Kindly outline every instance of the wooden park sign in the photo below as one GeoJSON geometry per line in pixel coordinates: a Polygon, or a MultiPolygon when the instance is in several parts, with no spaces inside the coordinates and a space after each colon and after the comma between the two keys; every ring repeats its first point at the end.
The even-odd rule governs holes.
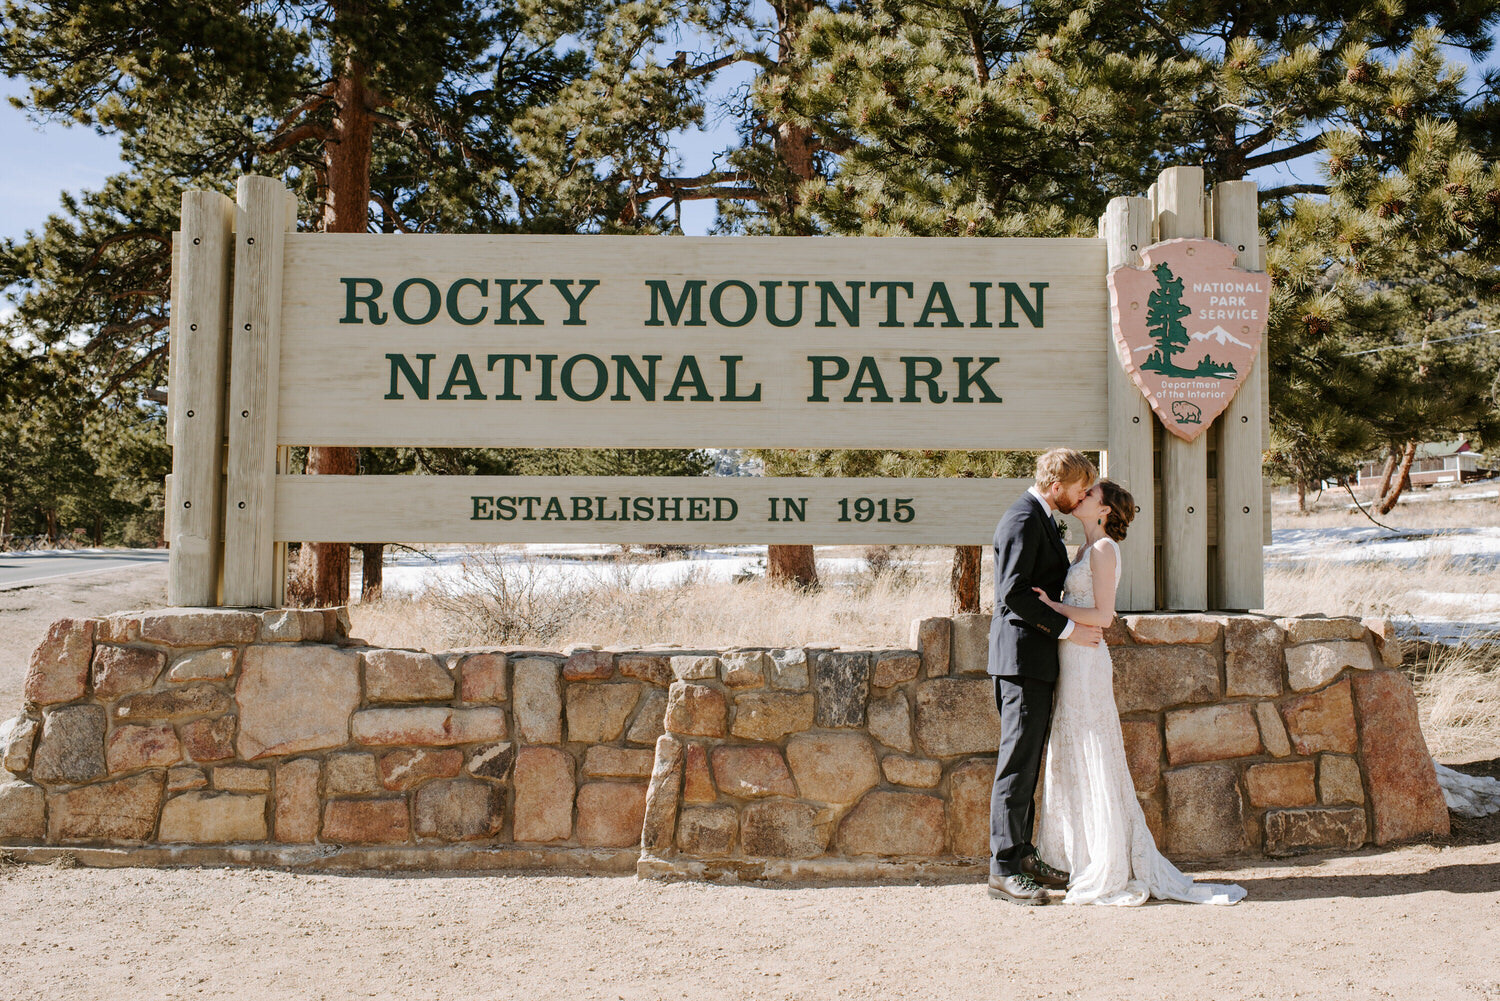
{"type": "Polygon", "coordinates": [[[770,447],[965,449],[1039,449],[1059,445],[1103,452],[1108,474],[1132,486],[1142,508],[1127,545],[1121,608],[1248,608],[1260,605],[1263,392],[1241,392],[1220,422],[1218,477],[1210,504],[1205,450],[1178,473],[1164,445],[1158,478],[1150,408],[1115,353],[1106,284],[1111,268],[1140,264],[1156,239],[1213,234],[1224,243],[1202,242],[1254,271],[1260,262],[1253,183],[1218,184],[1208,205],[1199,168],[1173,168],[1156,187],[1156,199],[1116,199],[1101,222],[1101,239],[721,238],[374,235],[296,233],[293,196],[271,178],[242,177],[236,202],[211,192],[187,192],[174,249],[170,423],[174,452],[169,599],[173,604],[271,605],[281,599],[281,554],[287,541],[529,542],[536,541],[981,544],[1028,480],[323,476],[286,475],[288,446],[770,447]]]}

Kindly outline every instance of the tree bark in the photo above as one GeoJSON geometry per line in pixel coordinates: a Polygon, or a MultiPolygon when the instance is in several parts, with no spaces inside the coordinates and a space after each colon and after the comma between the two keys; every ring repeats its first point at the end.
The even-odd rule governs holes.
{"type": "Polygon", "coordinates": [[[1379,500],[1377,512],[1383,515],[1394,509],[1403,490],[1410,485],[1409,477],[1417,446],[1415,441],[1407,442],[1403,449],[1399,466],[1388,491],[1383,492],[1379,500]]]}
{"type": "Polygon", "coordinates": [[[360,601],[364,603],[380,600],[383,588],[383,557],[384,543],[365,543],[360,546],[362,557],[362,581],[360,601]]]}
{"type": "Polygon", "coordinates": [[[4,544],[11,536],[12,532],[14,501],[13,487],[8,483],[0,495],[0,545],[4,544]]]}
{"type": "Polygon", "coordinates": [[[1299,479],[1296,484],[1297,488],[1298,510],[1300,514],[1307,514],[1306,493],[1306,481],[1299,479]]]}
{"type": "MultiPolygon", "coordinates": [[[[365,66],[354,57],[335,69],[334,99],[337,108],[332,125],[333,138],[323,148],[327,187],[321,222],[323,232],[342,233],[362,233],[367,231],[370,196],[370,175],[375,97],[367,85],[365,66]]],[[[313,543],[309,548],[312,600],[315,607],[342,605],[349,601],[349,571],[350,549],[348,544],[313,543]]],[[[307,474],[357,474],[358,468],[357,449],[343,447],[312,447],[308,449],[307,474]]],[[[364,15],[362,2],[335,4],[335,19],[357,20],[364,15]]]]}
{"type": "Polygon", "coordinates": [[[767,580],[773,584],[793,585],[808,588],[815,588],[820,586],[814,556],[813,545],[769,545],[767,552],[767,580]]]}
{"type": "Polygon", "coordinates": [[[92,543],[95,548],[101,547],[103,543],[103,516],[96,514],[94,517],[92,531],[92,543]]]}
{"type": "MultiPolygon", "coordinates": [[[[769,545],[767,556],[767,579],[773,583],[815,588],[820,585],[812,545],[769,545]]],[[[778,156],[797,185],[815,176],[816,168],[814,137],[812,131],[789,122],[781,122],[776,125],[775,147],[778,156]]],[[[804,0],[782,0],[771,5],[778,21],[778,60],[785,61],[790,57],[808,5],[804,0]]],[[[786,208],[788,217],[797,204],[797,194],[795,188],[787,194],[786,208]]]]}
{"type": "Polygon", "coordinates": [[[953,614],[978,613],[980,609],[980,591],[983,547],[971,545],[954,547],[954,557],[950,575],[951,607],[953,614]]]}
{"type": "Polygon", "coordinates": [[[1376,501],[1383,499],[1389,490],[1392,477],[1398,463],[1398,455],[1393,447],[1388,454],[1376,492],[1376,501]]]}

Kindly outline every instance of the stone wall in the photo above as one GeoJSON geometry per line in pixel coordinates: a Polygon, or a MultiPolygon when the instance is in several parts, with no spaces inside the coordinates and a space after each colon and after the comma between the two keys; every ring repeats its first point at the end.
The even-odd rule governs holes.
{"type": "MultiPolygon", "coordinates": [[[[912,650],[464,650],[436,654],[371,648],[349,638],[342,610],[170,610],[56,622],[30,662],[24,714],[0,726],[0,845],[35,858],[66,848],[92,864],[252,863],[334,868],[562,868],[704,878],[863,878],[982,869],[998,723],[986,663],[988,616],[925,619],[913,625],[912,650]]],[[[1388,625],[1341,619],[1272,620],[1249,616],[1129,615],[1109,632],[1128,753],[1143,806],[1167,852],[1180,858],[1355,847],[1446,832],[1447,817],[1388,625]]]]}

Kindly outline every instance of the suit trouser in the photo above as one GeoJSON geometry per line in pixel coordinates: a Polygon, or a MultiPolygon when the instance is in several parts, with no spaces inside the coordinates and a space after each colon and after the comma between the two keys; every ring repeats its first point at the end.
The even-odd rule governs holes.
{"type": "Polygon", "coordinates": [[[995,676],[995,702],[1000,715],[1001,731],[991,804],[990,827],[991,873],[995,875],[1015,875],[1022,859],[1033,852],[1034,796],[1050,727],[1054,684],[1029,678],[995,676]]]}

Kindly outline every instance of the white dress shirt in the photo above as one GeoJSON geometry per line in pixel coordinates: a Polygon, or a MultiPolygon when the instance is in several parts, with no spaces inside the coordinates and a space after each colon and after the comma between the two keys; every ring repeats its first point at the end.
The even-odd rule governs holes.
{"type": "MultiPolygon", "coordinates": [[[[1039,489],[1034,485],[1027,489],[1030,494],[1040,501],[1047,513],[1049,519],[1054,519],[1054,509],[1039,489]]],[[[1075,624],[1070,618],[1059,635],[1059,640],[1066,640],[1074,629],[1075,624]]]]}

